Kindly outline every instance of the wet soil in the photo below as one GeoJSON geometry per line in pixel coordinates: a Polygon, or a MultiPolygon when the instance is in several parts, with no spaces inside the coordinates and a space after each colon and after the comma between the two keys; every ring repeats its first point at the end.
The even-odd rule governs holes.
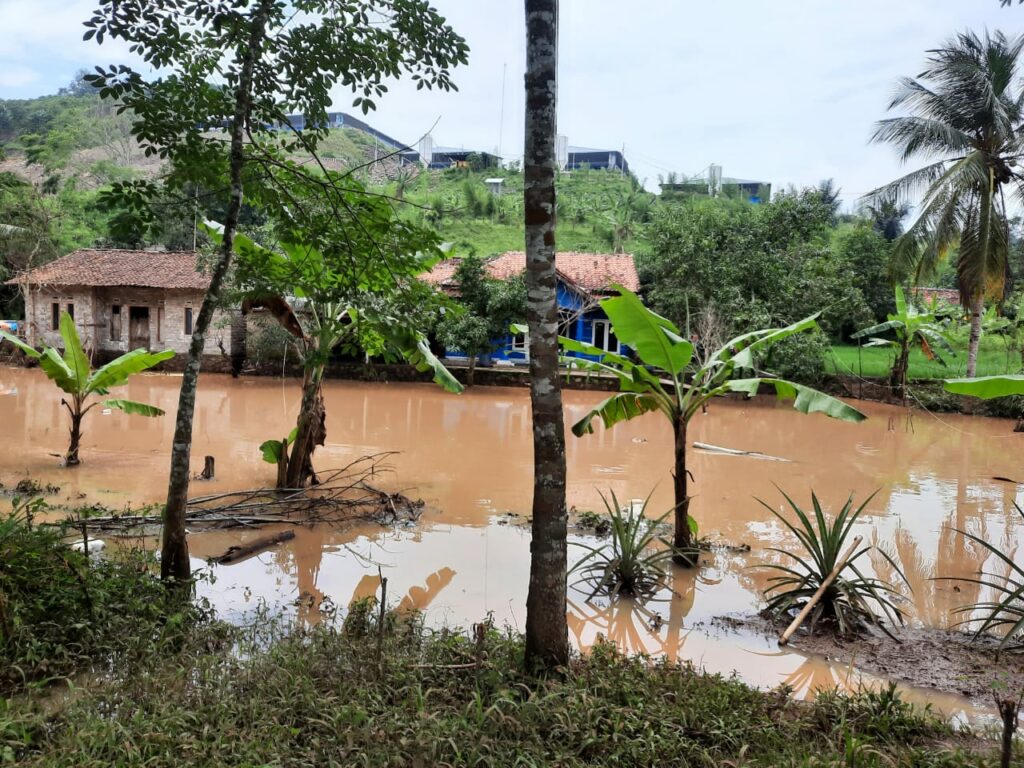
{"type": "MultiPolygon", "coordinates": [[[[874,675],[921,689],[928,689],[965,697],[980,703],[991,702],[994,691],[1001,693],[1024,691],[1024,653],[1000,652],[997,639],[983,637],[972,643],[972,635],[954,630],[919,627],[904,627],[896,632],[896,640],[880,633],[841,639],[826,631],[817,631],[812,635],[802,628],[790,641],[789,648],[819,657],[831,663],[849,666],[874,675]]],[[[749,617],[722,616],[712,619],[715,626],[757,631],[767,638],[777,638],[786,627],[762,616],[749,617]]]]}

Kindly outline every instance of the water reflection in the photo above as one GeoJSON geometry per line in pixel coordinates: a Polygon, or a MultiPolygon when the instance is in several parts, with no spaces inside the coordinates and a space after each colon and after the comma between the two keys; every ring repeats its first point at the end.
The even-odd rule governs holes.
{"type": "MultiPolygon", "coordinates": [[[[714,616],[755,611],[769,574],[753,567],[780,560],[768,547],[789,545],[789,535],[755,497],[785,511],[776,485],[804,504],[814,489],[828,508],[840,505],[852,494],[858,503],[875,491],[857,531],[892,555],[910,581],[902,603],[913,621],[940,628],[952,625],[951,609],[987,597],[982,587],[942,580],[997,570],[997,563],[957,529],[968,531],[1015,552],[1021,543],[1020,487],[994,477],[1024,478],[1017,435],[1010,421],[929,414],[866,404],[869,421],[857,425],[798,415],[768,399],[716,403],[692,422],[691,440],[786,458],[789,462],[772,462],[695,450],[689,460],[695,479],[693,509],[704,534],[753,547],[750,553],[716,552],[698,582],[684,572],[674,574],[675,599],[642,607],[624,601],[610,607],[573,592],[569,615],[574,639],[584,649],[600,634],[629,650],[695,660],[720,671],[738,670],[754,683],[776,686],[790,677],[806,692],[824,671],[809,671],[804,658],[790,652],[766,661],[767,644],[748,637],[712,640],[700,629],[714,616]]],[[[429,622],[468,625],[493,612],[497,621],[522,628],[528,569],[528,532],[498,515],[530,513],[532,458],[528,392],[520,389],[476,388],[455,397],[428,385],[330,382],[325,385],[328,443],[316,456],[319,468],[341,466],[364,454],[394,450],[393,475],[380,484],[424,498],[429,508],[418,527],[389,533],[374,526],[299,528],[295,540],[237,565],[219,568],[208,596],[229,615],[247,615],[261,598],[310,622],[318,621],[324,600],[339,606],[379,592],[378,564],[389,581],[388,593],[407,609],[426,610],[429,622]]],[[[85,425],[82,466],[70,471],[59,468],[55,456],[65,448],[67,426],[54,389],[37,371],[0,368],[0,481],[9,487],[24,475],[63,486],[56,501],[75,504],[80,495],[115,508],[162,501],[174,419],[146,419],[93,411],[85,425]]],[[[205,454],[217,456],[217,480],[191,488],[194,495],[272,484],[275,469],[262,461],[257,447],[265,439],[288,433],[300,399],[296,382],[203,375],[198,393],[194,453],[197,473],[205,454]]],[[[601,509],[597,490],[612,491],[621,499],[643,498],[654,489],[650,509],[654,514],[671,507],[671,434],[664,420],[653,414],[567,443],[568,503],[580,509],[601,509]]],[[[133,380],[122,395],[175,410],[179,377],[146,374],[133,380]]],[[[189,537],[196,564],[253,534],[221,531],[189,537]]],[[[567,391],[565,412],[570,423],[604,395],[567,391]]],[[[870,567],[887,580],[895,576],[885,559],[874,557],[870,567]]]]}

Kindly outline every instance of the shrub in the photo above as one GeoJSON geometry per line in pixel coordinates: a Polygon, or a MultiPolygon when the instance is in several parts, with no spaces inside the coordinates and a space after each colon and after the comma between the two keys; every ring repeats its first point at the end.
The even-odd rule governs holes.
{"type": "Polygon", "coordinates": [[[812,332],[792,336],[770,347],[765,367],[780,377],[811,386],[819,386],[825,378],[825,359],[830,349],[828,339],[819,329],[812,332]]]}
{"type": "MultiPolygon", "coordinates": [[[[762,566],[778,574],[768,579],[770,585],[766,591],[769,612],[779,616],[798,611],[806,604],[836,567],[853,543],[852,528],[874,494],[854,510],[852,495],[833,519],[828,521],[817,497],[812,491],[813,519],[783,492],[784,497],[798,518],[795,524],[763,501],[759,500],[798,540],[801,546],[798,552],[780,548],[769,548],[794,562],[793,567],[777,564],[762,566]]],[[[865,544],[854,551],[811,612],[809,618],[812,632],[820,620],[830,624],[842,635],[853,634],[866,624],[875,625],[890,635],[884,621],[902,624],[905,616],[890,598],[898,594],[892,585],[875,578],[864,576],[855,561],[874,547],[865,544]]],[[[901,569],[883,549],[875,548],[901,578],[910,587],[901,569]]]]}

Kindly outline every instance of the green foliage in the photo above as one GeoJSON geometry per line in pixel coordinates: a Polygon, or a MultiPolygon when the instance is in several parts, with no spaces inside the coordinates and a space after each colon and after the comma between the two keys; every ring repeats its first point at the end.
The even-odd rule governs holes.
{"type": "MultiPolygon", "coordinates": [[[[596,547],[576,542],[588,553],[571,568],[570,574],[579,572],[581,582],[592,588],[591,598],[599,593],[616,596],[646,597],[666,587],[674,551],[671,544],[658,534],[672,510],[655,519],[647,518],[647,507],[650,500],[650,495],[638,509],[634,504],[622,506],[612,491],[609,499],[602,493],[601,498],[607,512],[607,524],[610,540],[596,547]]],[[[691,533],[696,534],[696,522],[691,518],[691,533]]]]}
{"type": "MultiPolygon", "coordinates": [[[[757,500],[768,510],[798,539],[800,546],[796,552],[781,548],[769,548],[792,561],[793,565],[770,564],[764,567],[778,574],[770,578],[766,594],[769,610],[778,617],[798,612],[818,590],[853,545],[852,528],[873,496],[854,509],[852,495],[832,520],[827,519],[816,495],[812,492],[813,518],[784,493],[784,497],[797,517],[795,524],[763,501],[757,500]]],[[[904,614],[891,598],[898,594],[892,585],[863,574],[856,564],[856,560],[874,548],[910,588],[901,569],[883,549],[859,544],[809,615],[811,632],[820,623],[828,624],[841,635],[853,634],[866,625],[876,626],[890,634],[885,622],[903,624],[904,614]]]]}
{"type": "Polygon", "coordinates": [[[323,627],[291,633],[256,648],[239,633],[243,651],[190,649],[128,680],[74,696],[48,718],[14,703],[0,714],[12,753],[22,764],[64,768],[92,765],[163,767],[185,765],[342,765],[563,766],[567,768],[662,765],[695,766],[857,766],[864,768],[962,768],[992,764],[964,747],[979,747],[976,738],[961,740],[934,714],[911,709],[895,692],[825,693],[812,702],[795,702],[783,691],[761,692],[733,678],[704,674],[690,665],[623,656],[603,642],[551,679],[540,681],[519,674],[524,643],[483,623],[473,639],[451,630],[431,633],[402,623],[378,639],[372,602],[366,600],[349,632],[323,627]]]}
{"type": "MultiPolygon", "coordinates": [[[[963,625],[978,624],[974,636],[975,640],[986,634],[994,634],[1001,637],[1000,647],[1016,651],[1024,650],[1024,566],[1013,558],[1015,553],[1005,553],[989,541],[963,530],[953,529],[983,548],[994,557],[1003,573],[995,573],[982,571],[979,578],[964,578],[950,579],[971,583],[992,591],[992,599],[956,608],[955,613],[965,617],[959,624],[963,625]]],[[[1024,518],[1024,510],[1014,501],[1017,512],[1024,518]]]]}
{"type": "Polygon", "coordinates": [[[807,387],[773,377],[733,378],[754,368],[756,354],[787,338],[817,327],[815,315],[787,327],[754,331],[732,339],[710,355],[707,361],[695,367],[688,383],[683,377],[693,361],[693,344],[681,336],[678,328],[668,320],[647,309],[633,293],[618,286],[619,296],[603,300],[601,306],[611,320],[616,335],[622,344],[636,350],[639,363],[571,339],[559,338],[564,351],[582,353],[597,358],[597,362],[575,357],[563,358],[566,365],[613,374],[618,378],[622,392],[609,398],[594,408],[571,428],[579,436],[593,431],[592,420],[600,416],[606,428],[652,410],[662,411],[673,423],[679,420],[688,421],[713,397],[732,392],[754,395],[762,385],[774,387],[780,399],[794,399],[794,408],[805,413],[821,412],[848,421],[859,421],[867,418],[851,406],[807,387]]]}
{"type": "Polygon", "coordinates": [[[495,343],[506,337],[510,323],[522,321],[525,317],[526,305],[525,282],[521,276],[507,280],[497,280],[488,276],[483,258],[475,256],[468,256],[460,261],[455,273],[455,280],[459,286],[459,296],[455,302],[456,306],[446,312],[437,329],[440,340],[449,350],[459,350],[472,357],[493,351],[495,343]]]}
{"type": "Polygon", "coordinates": [[[284,438],[280,440],[268,440],[262,443],[259,447],[263,461],[275,465],[279,464],[282,457],[287,455],[288,446],[295,441],[298,429],[294,427],[291,432],[284,438]]]}
{"type": "Polygon", "coordinates": [[[888,316],[887,321],[858,331],[852,335],[852,339],[869,338],[867,347],[880,346],[894,349],[893,365],[890,377],[891,384],[897,392],[905,396],[909,365],[910,347],[918,348],[927,359],[936,361],[945,367],[946,361],[942,352],[955,357],[952,341],[945,328],[939,321],[935,311],[922,311],[906,301],[901,285],[894,288],[896,311],[888,316]],[[878,338],[876,334],[893,334],[893,339],[878,338]]]}
{"type": "MultiPolygon", "coordinates": [[[[194,604],[170,602],[164,589],[150,573],[152,557],[126,551],[117,553],[117,559],[85,555],[69,548],[64,540],[69,531],[62,526],[29,524],[25,505],[15,499],[15,513],[0,520],[0,694],[8,694],[35,685],[114,665],[124,670],[152,649],[180,641],[182,631],[204,614],[194,604]]],[[[4,717],[0,711],[0,735],[4,717]]]]}
{"type": "Polygon", "coordinates": [[[983,399],[988,399],[1024,395],[1024,375],[1015,374],[1011,375],[1000,375],[971,378],[948,379],[943,383],[946,390],[955,394],[966,395],[983,399]]]}
{"type": "Polygon", "coordinates": [[[693,199],[658,206],[647,229],[651,247],[637,261],[653,309],[690,331],[692,318],[710,308],[731,323],[728,332],[735,334],[771,325],[792,323],[811,296],[822,309],[822,326],[834,335],[870,318],[870,310],[858,282],[868,283],[868,277],[858,278],[847,260],[837,258],[829,242],[830,210],[816,189],[779,196],[772,202],[759,205],[720,199],[693,199]]]}
{"type": "Polygon", "coordinates": [[[765,357],[764,367],[777,376],[811,386],[820,386],[825,377],[825,360],[831,348],[825,334],[819,329],[787,338],[772,346],[765,357]]]}

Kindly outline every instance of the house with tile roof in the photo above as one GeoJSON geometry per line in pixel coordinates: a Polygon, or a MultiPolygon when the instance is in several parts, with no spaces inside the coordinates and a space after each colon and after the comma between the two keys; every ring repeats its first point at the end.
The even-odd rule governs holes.
{"type": "MultiPolygon", "coordinates": [[[[599,305],[600,299],[614,294],[612,286],[620,285],[634,292],[639,291],[640,283],[633,256],[629,254],[607,254],[568,252],[557,252],[556,256],[557,298],[560,318],[559,335],[590,344],[607,351],[621,353],[627,350],[619,344],[607,316],[599,305]]],[[[488,259],[483,266],[493,279],[506,280],[525,272],[526,258],[525,252],[508,252],[488,259]]],[[[510,336],[495,341],[496,351],[489,357],[504,364],[524,364],[528,362],[528,340],[524,335],[510,336]]],[[[458,296],[458,285],[455,276],[460,259],[448,259],[437,263],[431,271],[420,276],[422,280],[453,296],[458,296]]],[[[457,350],[446,350],[445,357],[449,359],[464,359],[465,355],[457,350]]]]}
{"type": "MultiPolygon", "coordinates": [[[[19,275],[7,283],[19,285],[25,297],[27,342],[34,345],[62,346],[59,330],[60,314],[66,311],[74,320],[83,344],[88,351],[99,353],[100,358],[139,348],[156,350],[171,349],[178,353],[187,354],[197,316],[210,280],[199,268],[197,253],[110,249],[82,249],[19,275]]],[[[216,314],[204,344],[204,354],[219,355],[230,342],[230,319],[227,312],[216,314]]]]}

